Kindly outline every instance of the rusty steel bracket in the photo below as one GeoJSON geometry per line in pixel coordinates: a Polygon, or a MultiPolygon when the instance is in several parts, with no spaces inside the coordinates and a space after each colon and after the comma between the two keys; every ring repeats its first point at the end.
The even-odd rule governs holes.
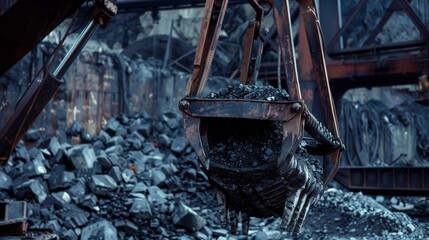
{"type": "Polygon", "coordinates": [[[194,69],[188,83],[186,91],[187,96],[201,95],[207,81],[209,72],[213,59],[225,13],[228,4],[228,0],[207,0],[204,10],[199,39],[198,41],[194,65],[194,69]]]}

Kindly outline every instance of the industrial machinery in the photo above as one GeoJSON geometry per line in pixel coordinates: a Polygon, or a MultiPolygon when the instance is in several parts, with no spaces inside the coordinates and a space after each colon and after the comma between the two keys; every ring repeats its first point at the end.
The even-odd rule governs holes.
{"type": "MultiPolygon", "coordinates": [[[[317,18],[314,0],[297,0],[304,10],[306,31],[316,80],[323,107],[327,127],[323,126],[310,112],[302,99],[296,66],[288,1],[280,0],[248,0],[256,14],[255,20],[250,22],[245,36],[239,89],[249,92],[256,91],[258,87],[253,86],[258,77],[258,71],[264,42],[269,30],[264,26],[264,18],[272,13],[278,34],[282,64],[285,74],[281,79],[281,88],[288,91],[280,94],[284,97],[279,100],[273,97],[256,98],[239,96],[225,99],[204,96],[203,91],[208,78],[224,16],[228,5],[228,0],[207,0],[204,12],[194,65],[194,69],[187,86],[186,97],[180,101],[179,106],[184,115],[185,134],[196,152],[203,170],[207,175],[212,185],[216,187],[221,224],[226,228],[228,221],[232,233],[237,233],[239,213],[241,215],[242,233],[247,234],[250,216],[263,217],[282,217],[282,227],[297,235],[310,208],[319,198],[325,185],[334,177],[339,165],[339,155],[344,148],[339,138],[336,114],[329,86],[324,56],[323,38],[317,18]],[[280,131],[280,138],[273,150],[276,155],[261,161],[256,153],[262,149],[246,149],[253,154],[240,156],[240,150],[249,138],[256,138],[274,131],[280,131]],[[304,137],[304,130],[312,137],[304,137]],[[225,140],[224,144],[219,148],[219,142],[225,140]],[[229,137],[237,134],[242,136],[229,137]]],[[[261,138],[268,143],[274,139],[261,138]]],[[[263,91],[275,91],[267,87],[263,91]]]]}
{"type": "MultiPolygon", "coordinates": [[[[24,135],[51,99],[59,89],[63,81],[62,79],[65,73],[83,48],[88,40],[99,26],[106,27],[116,13],[117,8],[114,2],[109,0],[104,1],[98,0],[94,2],[91,14],[92,20],[84,29],[63,59],[53,73],[48,72],[41,80],[36,79],[29,86],[17,105],[12,115],[5,124],[0,131],[0,165],[6,163],[13,150],[24,135]]],[[[57,234],[52,234],[50,230],[31,230],[27,231],[27,208],[26,202],[19,202],[8,201],[4,202],[0,202],[0,239],[23,239],[20,237],[25,237],[25,239],[58,239],[57,234]]],[[[25,54],[32,44],[36,44],[38,39],[48,32],[52,26],[41,25],[41,29],[36,28],[29,37],[30,40],[18,51],[6,51],[5,63],[2,66],[1,72],[5,71],[4,67],[8,67],[25,54]]],[[[51,20],[56,23],[59,23],[73,7],[79,7],[78,1],[65,4],[61,3],[58,5],[54,4],[52,7],[55,17],[51,20]]],[[[24,14],[27,6],[23,2],[15,3],[10,2],[11,14],[8,13],[3,15],[3,20],[15,17],[13,13],[17,15],[24,14]]],[[[4,38],[3,43],[9,43],[21,34],[25,34],[20,29],[16,35],[10,35],[4,38]]],[[[36,13],[35,16],[30,16],[35,22],[42,21],[36,13]]],[[[52,66],[56,58],[51,59],[50,67],[52,66]]],[[[46,1],[41,5],[50,3],[46,1]]],[[[37,7],[34,11],[41,10],[37,7]]]]}

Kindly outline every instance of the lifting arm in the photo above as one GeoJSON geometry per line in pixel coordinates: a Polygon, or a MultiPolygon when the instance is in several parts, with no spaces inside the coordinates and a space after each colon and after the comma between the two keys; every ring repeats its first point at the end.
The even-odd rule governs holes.
{"type": "Polygon", "coordinates": [[[68,69],[85,45],[88,40],[99,26],[106,27],[117,10],[115,3],[108,0],[97,0],[93,8],[93,19],[81,33],[73,45],[59,65],[55,70],[53,74],[49,73],[43,79],[33,81],[19,101],[11,117],[6,122],[0,132],[0,166],[8,161],[10,155],[17,144],[31,126],[42,111],[51,99],[57,92],[63,82],[62,79],[68,69]]]}

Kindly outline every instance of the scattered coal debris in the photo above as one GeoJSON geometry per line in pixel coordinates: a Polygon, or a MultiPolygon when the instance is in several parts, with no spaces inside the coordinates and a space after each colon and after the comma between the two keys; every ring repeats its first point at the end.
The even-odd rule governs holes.
{"type": "Polygon", "coordinates": [[[429,229],[428,223],[421,222],[400,211],[390,210],[388,205],[378,199],[383,196],[374,197],[366,196],[361,193],[345,192],[335,188],[329,188],[324,193],[321,198],[310,213],[304,225],[304,230],[302,234],[303,239],[318,238],[329,236],[330,239],[350,239],[350,237],[356,238],[375,239],[424,239],[429,229]]]}

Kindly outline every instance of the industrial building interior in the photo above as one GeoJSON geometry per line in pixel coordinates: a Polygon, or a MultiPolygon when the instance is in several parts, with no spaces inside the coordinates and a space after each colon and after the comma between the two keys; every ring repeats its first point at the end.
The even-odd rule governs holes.
{"type": "Polygon", "coordinates": [[[0,8],[0,153],[0,239],[127,239],[219,239],[429,239],[429,91],[429,2],[424,0],[115,0],[1,0],[0,8]]]}

